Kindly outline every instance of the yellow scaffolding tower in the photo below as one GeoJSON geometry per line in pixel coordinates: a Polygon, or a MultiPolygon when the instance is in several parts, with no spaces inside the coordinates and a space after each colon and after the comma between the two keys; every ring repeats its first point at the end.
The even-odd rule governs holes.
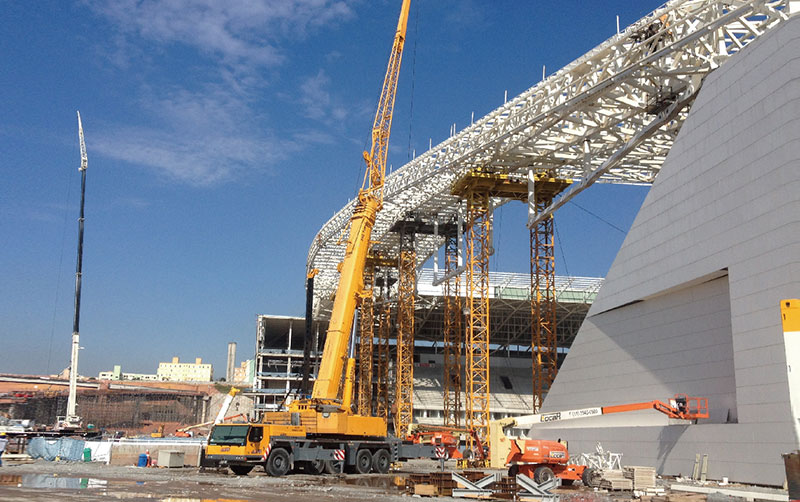
{"type": "Polygon", "coordinates": [[[377,393],[377,416],[382,417],[388,422],[391,418],[390,393],[391,388],[389,375],[390,365],[390,349],[389,340],[391,333],[391,305],[388,301],[388,296],[386,296],[381,310],[378,332],[378,340],[376,368],[377,372],[377,383],[376,387],[377,393]]]}
{"type": "Polygon", "coordinates": [[[375,266],[368,261],[364,271],[364,287],[361,294],[361,314],[359,320],[359,369],[358,402],[358,415],[371,416],[372,410],[373,351],[374,327],[374,302],[373,295],[375,266]]]}
{"type": "MultiPolygon", "coordinates": [[[[460,278],[457,274],[444,282],[444,426],[459,427],[462,408],[461,397],[462,386],[461,381],[462,368],[461,361],[463,340],[462,321],[462,306],[460,294],[460,278]]],[[[452,273],[459,267],[458,235],[447,235],[445,243],[445,276],[452,273]]]]}
{"type": "MultiPolygon", "coordinates": [[[[533,367],[533,412],[538,412],[549,389],[556,376],[558,365],[556,319],[555,265],[554,246],[554,221],[552,214],[530,228],[532,349],[533,367]]],[[[533,192],[535,201],[529,201],[537,214],[550,206],[556,196],[570,185],[571,181],[555,178],[547,173],[539,173],[534,176],[533,192]]]]}
{"type": "Polygon", "coordinates": [[[491,197],[527,200],[528,187],[525,181],[515,180],[507,175],[494,173],[483,169],[477,169],[468,173],[455,183],[451,192],[467,201],[467,250],[466,263],[467,281],[466,302],[468,313],[466,356],[467,401],[466,406],[466,426],[476,432],[485,445],[489,446],[488,425],[490,416],[489,359],[490,328],[489,295],[489,265],[491,226],[491,197]]]}
{"type": "Polygon", "coordinates": [[[396,411],[394,421],[395,436],[404,437],[408,431],[408,426],[413,422],[413,383],[414,331],[414,316],[416,281],[416,253],[414,249],[414,232],[400,231],[400,247],[398,265],[398,288],[396,361],[395,370],[395,383],[396,387],[395,396],[396,411]]]}

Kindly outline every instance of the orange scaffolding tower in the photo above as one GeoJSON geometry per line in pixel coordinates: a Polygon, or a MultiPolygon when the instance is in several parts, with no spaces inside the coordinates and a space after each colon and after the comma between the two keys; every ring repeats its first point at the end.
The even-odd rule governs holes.
{"type": "Polygon", "coordinates": [[[361,295],[361,314],[359,320],[359,369],[358,392],[358,415],[372,416],[373,358],[374,323],[374,301],[373,297],[375,265],[367,261],[364,272],[364,285],[361,295]]]}
{"type": "Polygon", "coordinates": [[[384,418],[388,422],[391,417],[390,394],[392,386],[390,384],[390,363],[391,359],[389,339],[391,334],[391,330],[392,310],[387,296],[382,296],[383,304],[380,310],[380,317],[378,331],[378,339],[376,369],[377,375],[376,389],[377,393],[377,401],[376,406],[377,416],[384,418]]]}
{"type": "Polygon", "coordinates": [[[526,182],[483,169],[476,169],[468,173],[454,184],[452,192],[467,201],[467,249],[466,264],[467,280],[466,303],[468,314],[466,340],[466,376],[467,382],[466,427],[475,430],[483,443],[489,446],[488,423],[490,418],[489,357],[490,330],[489,293],[489,265],[491,229],[492,225],[491,202],[492,197],[520,200],[527,200],[528,186],[526,182]]]}
{"type": "Polygon", "coordinates": [[[401,230],[400,235],[400,245],[398,265],[398,288],[396,361],[395,368],[395,397],[396,411],[394,419],[394,426],[395,436],[404,437],[408,431],[408,426],[413,422],[413,383],[414,331],[414,316],[416,281],[416,253],[414,247],[414,233],[401,230]]]}
{"type": "Polygon", "coordinates": [[[489,408],[489,342],[490,336],[489,313],[489,237],[491,230],[491,220],[489,212],[489,193],[472,191],[467,198],[468,223],[467,256],[467,288],[466,303],[469,314],[467,328],[467,369],[466,373],[467,385],[466,422],[467,428],[475,430],[481,439],[486,440],[488,436],[489,408]]]}

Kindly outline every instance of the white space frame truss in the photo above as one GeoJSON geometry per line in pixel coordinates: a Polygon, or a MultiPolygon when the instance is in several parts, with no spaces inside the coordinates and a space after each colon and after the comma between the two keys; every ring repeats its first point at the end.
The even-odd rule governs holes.
{"type": "MultiPolygon", "coordinates": [[[[398,256],[399,236],[389,231],[393,224],[412,212],[443,221],[464,210],[460,200],[449,193],[453,183],[472,168],[488,168],[524,179],[529,170],[553,170],[558,177],[580,180],[536,218],[543,218],[595,182],[650,185],[657,175],[698,93],[703,77],[755,39],[800,9],[800,2],[793,0],[672,0],[550,76],[392,173],[386,180],[383,208],[378,214],[372,238],[377,250],[389,256],[398,256]]],[[[306,268],[320,270],[315,283],[314,317],[327,317],[338,278],[337,266],[344,256],[344,236],[355,205],[354,199],[325,223],[311,244],[306,268]]],[[[416,246],[419,266],[445,242],[441,236],[417,235],[416,246]]]]}

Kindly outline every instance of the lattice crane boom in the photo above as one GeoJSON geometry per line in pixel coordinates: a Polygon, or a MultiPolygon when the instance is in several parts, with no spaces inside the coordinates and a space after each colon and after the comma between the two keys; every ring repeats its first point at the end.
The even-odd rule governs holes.
{"type": "Polygon", "coordinates": [[[372,145],[369,152],[363,152],[367,167],[363,186],[359,192],[357,206],[350,220],[350,229],[338,284],[319,372],[312,393],[312,399],[333,401],[342,398],[342,373],[347,361],[348,347],[356,307],[363,289],[364,270],[372,232],[378,211],[382,208],[387,151],[393,110],[411,0],[403,0],[397,28],[372,130],[372,145]]]}
{"type": "Polygon", "coordinates": [[[359,197],[370,197],[378,200],[379,210],[382,205],[389,140],[398,80],[404,45],[410,4],[410,0],[404,0],[401,8],[401,12],[379,101],[373,124],[371,150],[363,153],[367,168],[359,197]]]}

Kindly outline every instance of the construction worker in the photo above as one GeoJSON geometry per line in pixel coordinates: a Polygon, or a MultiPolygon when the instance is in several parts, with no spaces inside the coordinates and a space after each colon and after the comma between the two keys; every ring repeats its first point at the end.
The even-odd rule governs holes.
{"type": "Polygon", "coordinates": [[[7,434],[4,432],[0,432],[0,468],[2,465],[2,455],[8,443],[7,434]]]}

